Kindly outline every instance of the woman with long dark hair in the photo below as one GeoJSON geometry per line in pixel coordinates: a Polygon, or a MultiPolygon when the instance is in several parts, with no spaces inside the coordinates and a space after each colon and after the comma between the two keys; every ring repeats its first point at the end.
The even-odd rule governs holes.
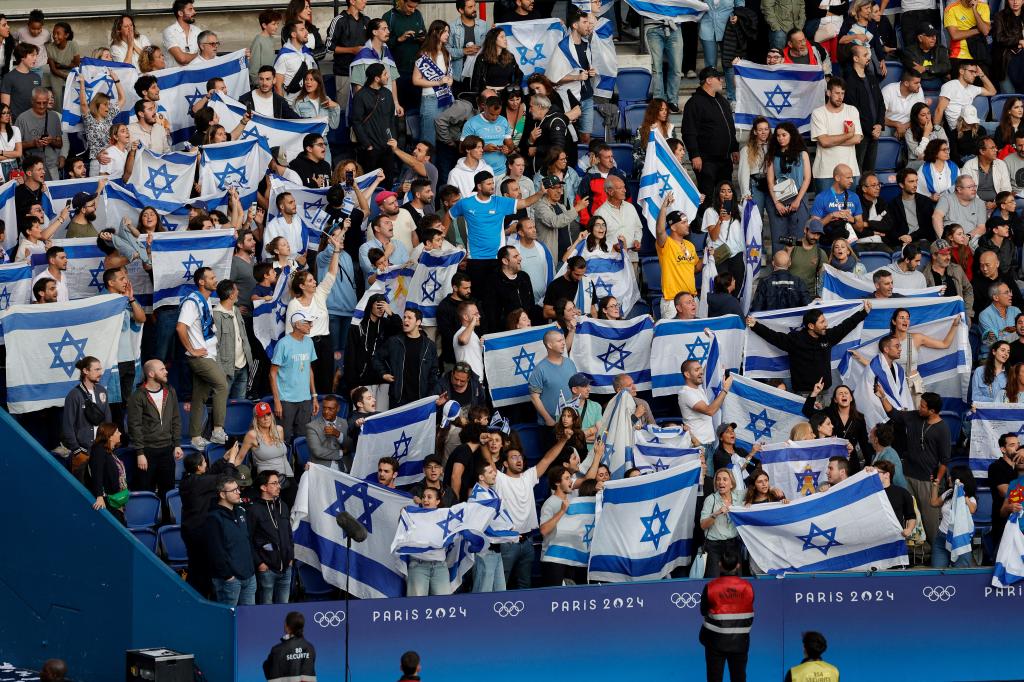
{"type": "Polygon", "coordinates": [[[1009,403],[1019,403],[1024,396],[1024,363],[1019,362],[1012,366],[1008,373],[1007,383],[1004,395],[1004,402],[1009,403]]]}
{"type": "MultiPolygon", "coordinates": [[[[1014,96],[1005,100],[1002,113],[994,137],[997,146],[1000,150],[1008,146],[1013,147],[1016,136],[1024,134],[1024,99],[1014,96]]],[[[1023,4],[1024,0],[1017,0],[1023,4]]]]}
{"type": "Polygon", "coordinates": [[[745,239],[739,204],[731,181],[721,181],[716,187],[712,197],[710,210],[706,210],[703,215],[702,231],[707,233],[719,272],[727,271],[734,276],[737,290],[741,290],[745,274],[744,258],[745,254],[745,239]]]}
{"type": "Polygon", "coordinates": [[[765,210],[767,202],[767,157],[768,145],[772,132],[770,124],[766,118],[759,116],[752,121],[750,136],[739,154],[738,176],[740,197],[744,200],[752,199],[761,211],[765,210]]]}
{"type": "Polygon", "coordinates": [[[960,323],[960,316],[954,319],[944,339],[940,340],[917,332],[909,332],[911,321],[910,311],[905,308],[898,308],[893,311],[890,321],[890,333],[896,336],[901,345],[901,352],[898,362],[906,372],[907,381],[916,405],[923,391],[918,370],[918,352],[921,347],[940,350],[948,349],[952,344],[956,336],[960,323]]]}
{"type": "Polygon", "coordinates": [[[941,140],[948,141],[944,128],[940,125],[936,125],[933,119],[931,110],[926,102],[918,102],[912,106],[909,121],[910,125],[904,134],[904,140],[908,149],[908,166],[915,169],[920,168],[925,162],[925,152],[929,144],[934,140],[941,140]]]}
{"type": "Polygon", "coordinates": [[[486,88],[491,88],[499,92],[509,86],[520,87],[523,80],[523,74],[508,47],[507,39],[502,28],[492,28],[485,36],[482,47],[475,64],[471,80],[470,92],[479,92],[486,88]]]}
{"type": "Polygon", "coordinates": [[[812,173],[810,158],[803,138],[792,123],[784,122],[778,125],[769,140],[766,159],[767,187],[766,205],[774,253],[785,247],[780,240],[785,237],[791,237],[796,240],[802,238],[804,228],[809,216],[804,200],[811,183],[812,173]]]}
{"type": "Polygon", "coordinates": [[[11,171],[17,168],[23,153],[23,147],[20,129],[13,124],[12,113],[9,105],[0,103],[0,181],[5,182],[9,179],[11,171]]]}
{"type": "Polygon", "coordinates": [[[518,148],[521,142],[525,128],[527,117],[527,108],[524,101],[522,90],[516,86],[508,86],[501,93],[503,105],[502,115],[506,118],[512,131],[511,136],[514,145],[518,148]]]}
{"type": "Polygon", "coordinates": [[[982,364],[974,370],[971,383],[971,402],[999,402],[1004,401],[1007,382],[1006,364],[1010,354],[1010,346],[1008,342],[1000,340],[993,344],[987,357],[982,364]]]}
{"type": "Polygon", "coordinates": [[[450,26],[442,20],[434,20],[430,25],[415,64],[412,79],[413,84],[421,89],[420,110],[420,140],[434,145],[436,140],[434,121],[438,114],[444,111],[455,102],[451,88],[454,81],[451,71],[451,57],[446,46],[450,33],[450,26]]]}
{"type": "MultiPolygon", "coordinates": [[[[1020,92],[1019,88],[1024,86],[1024,50],[1020,47],[1024,33],[1024,0],[1006,0],[992,19],[990,36],[992,40],[990,68],[992,81],[999,85],[1000,91],[1006,93],[1020,92]]],[[[1010,106],[1008,100],[1005,106],[1010,106]]],[[[1012,139],[1007,144],[1013,144],[1012,139]]]]}
{"type": "Polygon", "coordinates": [[[917,192],[930,198],[936,203],[939,199],[941,194],[954,186],[959,173],[959,167],[951,160],[950,151],[950,143],[944,139],[934,139],[929,142],[924,151],[923,159],[924,163],[921,167],[917,192]]]}
{"type": "MultiPolygon", "coordinates": [[[[326,55],[326,46],[317,26],[313,22],[313,15],[310,0],[290,0],[285,11],[282,26],[294,21],[302,21],[307,28],[308,36],[305,46],[312,51],[314,57],[318,62],[326,55]]],[[[288,36],[282,35],[282,46],[288,41],[288,36]]]]}
{"type": "Polygon", "coordinates": [[[852,474],[869,463],[874,454],[868,436],[866,421],[857,408],[852,389],[848,386],[842,384],[834,387],[830,404],[819,410],[816,406],[816,400],[823,389],[823,383],[819,381],[806,400],[802,411],[811,421],[811,426],[815,433],[821,432],[821,422],[815,425],[813,418],[818,415],[828,418],[831,428],[830,436],[847,439],[852,474]]]}
{"type": "Polygon", "coordinates": [[[943,228],[942,238],[950,243],[951,247],[951,260],[963,269],[968,280],[972,280],[973,274],[974,251],[970,248],[968,238],[965,230],[959,224],[951,223],[943,228]]]}
{"type": "Polygon", "coordinates": [[[108,421],[97,426],[95,440],[90,448],[89,465],[89,489],[95,500],[92,506],[94,510],[106,509],[125,526],[126,523],[124,510],[130,496],[127,482],[125,465],[114,453],[121,443],[121,434],[116,425],[108,421]]]}

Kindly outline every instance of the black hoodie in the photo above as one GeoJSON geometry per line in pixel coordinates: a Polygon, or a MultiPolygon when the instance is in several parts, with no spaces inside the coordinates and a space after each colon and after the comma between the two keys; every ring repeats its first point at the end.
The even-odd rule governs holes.
{"type": "Polygon", "coordinates": [[[271,501],[260,498],[253,501],[249,506],[246,514],[251,534],[251,545],[256,564],[265,563],[271,571],[282,573],[294,558],[294,548],[290,525],[290,511],[288,505],[279,498],[271,501]]]}

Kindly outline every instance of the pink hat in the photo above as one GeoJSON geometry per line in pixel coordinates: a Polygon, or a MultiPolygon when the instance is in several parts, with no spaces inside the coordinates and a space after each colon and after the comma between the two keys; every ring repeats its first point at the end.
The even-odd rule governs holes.
{"type": "Polygon", "coordinates": [[[397,198],[397,194],[393,192],[389,191],[382,191],[375,197],[375,201],[378,206],[388,199],[393,197],[397,198]]]}

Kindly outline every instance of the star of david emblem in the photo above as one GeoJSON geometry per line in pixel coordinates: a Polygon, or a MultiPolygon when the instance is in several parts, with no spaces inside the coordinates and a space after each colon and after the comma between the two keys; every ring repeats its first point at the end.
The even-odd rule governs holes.
{"type": "Polygon", "coordinates": [[[666,193],[672,190],[670,183],[670,175],[668,174],[655,173],[655,178],[657,182],[661,182],[662,184],[661,192],[666,193]]]}
{"type": "Polygon", "coordinates": [[[804,496],[810,495],[816,492],[821,471],[813,471],[808,464],[803,471],[794,473],[797,483],[797,491],[799,495],[804,496]]]}
{"type": "Polygon", "coordinates": [[[450,535],[451,533],[449,526],[454,522],[463,523],[465,509],[464,508],[456,512],[449,510],[447,516],[444,520],[437,522],[436,525],[440,527],[444,536],[450,535]]]}
{"type": "Polygon", "coordinates": [[[596,294],[599,299],[613,295],[612,290],[612,285],[601,277],[599,277],[593,281],[593,288],[596,294]]]}
{"type": "Polygon", "coordinates": [[[1019,436],[1024,437],[1024,424],[1023,422],[1019,430],[1015,433],[1019,436]]]}
{"type": "Polygon", "coordinates": [[[219,172],[214,171],[215,178],[217,179],[218,189],[225,190],[231,187],[240,187],[248,184],[248,181],[244,164],[238,167],[228,162],[223,171],[219,172]],[[237,177],[237,181],[228,179],[233,176],[237,177]]]}
{"type": "Polygon", "coordinates": [[[584,524],[584,534],[582,540],[585,545],[589,550],[592,540],[593,531],[595,527],[594,523],[584,524]]]}
{"type": "Polygon", "coordinates": [[[409,446],[413,440],[403,430],[399,438],[393,442],[394,450],[393,455],[395,458],[400,460],[409,455],[409,446]]]}
{"type": "Polygon", "coordinates": [[[691,343],[684,344],[688,354],[686,360],[695,360],[703,364],[707,357],[710,347],[710,342],[704,340],[703,336],[698,334],[691,343]]]}
{"type": "Polygon", "coordinates": [[[365,526],[368,532],[372,533],[372,515],[383,503],[369,494],[369,485],[365,482],[360,482],[350,486],[346,485],[339,481],[335,481],[337,500],[323,512],[329,515],[335,517],[345,509],[346,502],[351,498],[361,500],[363,509],[361,513],[357,516],[357,520],[365,526]]]}
{"type": "Polygon", "coordinates": [[[240,139],[255,138],[263,148],[269,151],[270,147],[270,141],[268,136],[261,134],[258,128],[255,125],[242,131],[240,139]]]}
{"type": "Polygon", "coordinates": [[[662,537],[670,534],[667,524],[667,519],[671,509],[661,510],[660,504],[656,503],[650,516],[642,517],[640,519],[645,529],[640,541],[643,542],[652,542],[656,549],[660,549],[659,545],[662,537]],[[653,529],[656,521],[658,525],[657,530],[653,529]]]}
{"type": "Polygon", "coordinates": [[[303,202],[304,217],[310,221],[315,221],[322,212],[322,210],[325,205],[325,200],[321,197],[314,202],[303,202]],[[311,211],[311,209],[315,209],[315,211],[311,211]]]}
{"type": "Polygon", "coordinates": [[[196,87],[193,94],[185,94],[184,96],[188,103],[189,110],[195,105],[195,103],[207,95],[202,92],[196,87]]]}
{"type": "Polygon", "coordinates": [[[101,275],[105,270],[102,260],[97,267],[88,269],[91,279],[90,277],[89,287],[95,287],[98,293],[102,293],[104,287],[100,279],[101,275]]]}
{"type": "Polygon", "coordinates": [[[609,342],[608,348],[605,353],[597,356],[603,363],[606,371],[617,369],[625,371],[624,362],[633,352],[625,350],[626,341],[618,345],[609,342]],[[611,359],[613,354],[618,356],[616,360],[611,359]]]}
{"type": "Polygon", "coordinates": [[[60,341],[48,343],[50,349],[54,356],[50,366],[51,369],[62,369],[70,379],[75,371],[75,364],[85,356],[85,347],[88,341],[88,338],[75,339],[66,328],[60,341]],[[65,360],[64,355],[64,350],[70,347],[74,352],[74,357],[70,360],[65,360]]]}
{"type": "Polygon", "coordinates": [[[777,115],[781,115],[784,109],[795,106],[789,101],[793,91],[783,91],[780,84],[776,84],[775,88],[768,91],[764,91],[766,108],[774,110],[777,115]],[[781,97],[781,103],[776,102],[776,97],[781,97]]]}
{"type": "Polygon", "coordinates": [[[531,374],[535,367],[535,353],[526,352],[525,347],[521,347],[519,353],[511,359],[515,364],[514,376],[522,376],[525,380],[529,380],[531,374]]]}
{"type": "Polygon", "coordinates": [[[105,94],[112,98],[115,98],[115,85],[113,80],[108,73],[104,72],[100,77],[95,80],[86,82],[87,99],[91,100],[95,94],[100,93],[105,94]],[[100,85],[106,85],[102,89],[100,85]]]}
{"type": "Polygon", "coordinates": [[[746,249],[746,262],[756,266],[756,265],[760,264],[761,254],[761,245],[753,238],[752,238],[746,249]]]}
{"type": "Polygon", "coordinates": [[[11,295],[6,285],[1,292],[0,290],[0,310],[4,310],[10,306],[10,301],[11,295]]]}
{"type": "Polygon", "coordinates": [[[517,50],[519,54],[521,62],[523,66],[532,66],[542,60],[546,59],[546,56],[543,51],[543,44],[539,43],[532,48],[534,55],[532,59],[527,56],[532,49],[525,46],[517,46],[517,50]]]}
{"type": "Polygon", "coordinates": [[[666,470],[670,467],[666,464],[660,459],[660,458],[653,463],[653,468],[655,472],[666,470]]]}
{"type": "Polygon", "coordinates": [[[143,183],[143,187],[151,191],[153,194],[154,199],[160,199],[163,194],[169,194],[174,192],[173,184],[180,176],[172,174],[168,171],[167,164],[165,163],[158,168],[146,168],[149,178],[143,183]],[[158,180],[162,181],[160,185],[156,184],[158,180]]]}
{"type": "Polygon", "coordinates": [[[426,280],[421,285],[421,291],[424,302],[425,301],[435,302],[437,293],[442,289],[442,287],[437,278],[437,273],[435,270],[431,270],[428,275],[426,280]]]}
{"type": "Polygon", "coordinates": [[[768,417],[766,408],[757,413],[749,412],[750,422],[745,428],[753,433],[755,440],[772,437],[772,433],[771,429],[776,425],[777,421],[768,417]],[[759,422],[763,423],[763,427],[758,427],[759,422]]]}
{"type": "Polygon", "coordinates": [[[283,324],[285,320],[287,306],[282,300],[278,299],[274,304],[275,308],[274,312],[276,323],[283,324]]]}
{"type": "Polygon", "coordinates": [[[835,539],[837,527],[833,527],[829,529],[823,529],[811,522],[808,534],[803,536],[796,536],[798,539],[803,541],[803,551],[810,549],[818,549],[822,554],[827,556],[829,550],[835,546],[843,545],[835,539]],[[824,538],[826,542],[824,545],[815,544],[813,540],[818,537],[824,538]]]}
{"type": "Polygon", "coordinates": [[[177,227],[169,221],[166,216],[160,216],[160,219],[163,226],[167,231],[174,231],[177,227]]]}
{"type": "Polygon", "coordinates": [[[193,268],[197,269],[203,267],[203,261],[195,258],[193,254],[189,253],[187,260],[181,261],[181,263],[185,269],[182,279],[187,280],[192,279],[194,272],[193,268]]]}

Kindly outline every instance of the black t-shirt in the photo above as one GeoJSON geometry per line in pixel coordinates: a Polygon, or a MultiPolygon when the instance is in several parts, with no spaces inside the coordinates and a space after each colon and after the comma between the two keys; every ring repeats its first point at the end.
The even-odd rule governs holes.
{"type": "MultiPolygon", "coordinates": [[[[584,70],[589,70],[591,67],[587,51],[589,46],[589,42],[585,40],[581,40],[580,44],[575,45],[575,49],[578,61],[584,70]]],[[[592,99],[594,94],[594,88],[589,78],[581,82],[581,100],[592,99]]]]}
{"type": "Polygon", "coordinates": [[[914,502],[911,494],[905,489],[892,483],[890,486],[885,489],[886,495],[900,524],[901,528],[905,528],[907,519],[915,518],[914,502]]]}
{"type": "Polygon", "coordinates": [[[318,161],[314,161],[309,158],[305,152],[295,157],[289,165],[289,168],[297,173],[301,179],[304,186],[311,188],[324,188],[330,186],[331,169],[330,164],[324,160],[318,161]]]}
{"type": "Polygon", "coordinates": [[[1006,367],[1012,367],[1018,363],[1024,362],[1024,343],[1019,339],[1010,343],[1010,355],[1006,367]]]}
{"type": "Polygon", "coordinates": [[[548,286],[545,293],[544,301],[544,305],[553,305],[559,300],[564,298],[574,302],[579,288],[579,282],[567,280],[565,276],[561,276],[554,279],[548,286]]]}
{"type": "Polygon", "coordinates": [[[452,472],[456,463],[460,464],[464,467],[459,487],[457,491],[460,501],[465,501],[469,493],[476,481],[476,476],[474,472],[474,453],[468,445],[464,444],[460,444],[450,454],[446,463],[444,474],[444,480],[448,482],[452,482],[452,472]]]}
{"type": "MultiPolygon", "coordinates": [[[[366,41],[366,32],[370,19],[367,15],[360,13],[359,19],[355,19],[345,10],[335,20],[335,24],[329,37],[331,41],[330,50],[333,54],[335,47],[355,47],[364,45],[366,41]]],[[[348,77],[351,64],[356,54],[334,54],[333,63],[333,71],[335,75],[348,77]]],[[[347,102],[341,102],[341,106],[347,106],[347,102]]]]}
{"type": "Polygon", "coordinates": [[[400,399],[402,404],[407,404],[421,398],[419,382],[421,349],[424,338],[422,334],[414,338],[404,335],[402,340],[405,346],[405,358],[403,376],[402,391],[400,399]]]}
{"type": "Polygon", "coordinates": [[[992,498],[992,517],[993,525],[1001,527],[1005,524],[1006,518],[1001,516],[1000,511],[1005,498],[998,490],[998,485],[1009,484],[1015,480],[1018,476],[1013,466],[1007,462],[1002,456],[991,464],[988,469],[988,482],[992,498]]]}

